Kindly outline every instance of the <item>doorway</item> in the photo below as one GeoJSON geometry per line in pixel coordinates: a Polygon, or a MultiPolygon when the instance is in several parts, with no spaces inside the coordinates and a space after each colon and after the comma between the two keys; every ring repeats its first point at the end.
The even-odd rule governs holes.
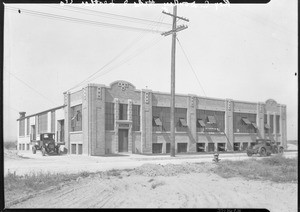
{"type": "Polygon", "coordinates": [[[128,152],[128,129],[119,129],[118,138],[118,151],[121,152],[128,152]]]}
{"type": "Polygon", "coordinates": [[[57,132],[57,141],[62,142],[64,142],[64,120],[58,120],[58,124],[57,127],[58,125],[57,132]]]}
{"type": "Polygon", "coordinates": [[[30,137],[31,135],[31,140],[36,140],[36,130],[35,125],[31,125],[31,130],[30,137]]]}

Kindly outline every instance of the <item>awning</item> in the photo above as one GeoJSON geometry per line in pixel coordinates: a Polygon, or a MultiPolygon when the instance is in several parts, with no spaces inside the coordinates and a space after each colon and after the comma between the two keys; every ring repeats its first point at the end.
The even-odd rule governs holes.
{"type": "Polygon", "coordinates": [[[187,123],[185,119],[181,118],[179,120],[180,122],[183,127],[187,127],[187,123]]]}
{"type": "Polygon", "coordinates": [[[257,123],[252,123],[253,127],[257,129],[258,128],[256,124],[257,123]]]}
{"type": "Polygon", "coordinates": [[[154,121],[157,126],[162,126],[162,122],[161,122],[160,118],[156,118],[158,117],[154,118],[154,121]]]}
{"type": "Polygon", "coordinates": [[[252,123],[246,118],[242,118],[242,119],[245,124],[250,125],[252,123]]]}
{"type": "Polygon", "coordinates": [[[265,128],[267,129],[271,129],[269,125],[267,124],[265,124],[265,128]]]}
{"type": "Polygon", "coordinates": [[[215,117],[213,116],[208,116],[209,123],[211,124],[215,124],[216,122],[215,117]]]}
{"type": "Polygon", "coordinates": [[[201,127],[205,127],[206,126],[203,120],[199,119],[201,120],[198,120],[198,124],[199,123],[201,127]]]}

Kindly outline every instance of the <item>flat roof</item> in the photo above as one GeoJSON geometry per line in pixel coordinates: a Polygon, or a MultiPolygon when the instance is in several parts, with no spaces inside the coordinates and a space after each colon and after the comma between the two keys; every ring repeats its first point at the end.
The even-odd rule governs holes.
{"type": "Polygon", "coordinates": [[[64,107],[67,105],[63,105],[61,106],[60,106],[53,108],[45,110],[41,112],[30,115],[17,119],[17,121],[28,118],[34,116],[47,112],[54,110],[56,110],[64,107]]]}

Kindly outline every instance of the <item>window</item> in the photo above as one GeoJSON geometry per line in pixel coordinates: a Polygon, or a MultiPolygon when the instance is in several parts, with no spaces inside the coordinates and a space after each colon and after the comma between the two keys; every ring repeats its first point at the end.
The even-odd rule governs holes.
{"type": "Polygon", "coordinates": [[[43,113],[45,114],[38,115],[38,132],[41,133],[46,133],[47,131],[48,113],[47,115],[47,113],[43,113]]]}
{"type": "Polygon", "coordinates": [[[234,132],[237,133],[256,133],[257,129],[256,122],[256,114],[240,113],[234,113],[233,116],[233,124],[234,132]]]}
{"type": "Polygon", "coordinates": [[[29,144],[26,145],[27,149],[28,151],[29,149],[29,144]]]}
{"type": "Polygon", "coordinates": [[[140,131],[140,105],[132,105],[132,120],[133,124],[132,129],[134,131],[140,131]]]}
{"type": "Polygon", "coordinates": [[[82,144],[78,144],[78,154],[80,154],[81,156],[82,152],[82,144]]]}
{"type": "Polygon", "coordinates": [[[162,143],[153,143],[152,146],[152,153],[154,154],[158,154],[162,153],[162,145],[163,147],[162,143]]]}
{"type": "Polygon", "coordinates": [[[197,151],[198,152],[205,152],[205,143],[197,143],[196,145],[197,149],[196,147],[197,151]]]}
{"type": "Polygon", "coordinates": [[[76,105],[78,106],[71,107],[71,132],[78,131],[82,131],[82,105],[76,105]]]}
{"type": "Polygon", "coordinates": [[[51,111],[51,132],[55,132],[55,111],[51,111]]]}
{"type": "Polygon", "coordinates": [[[177,153],[180,153],[187,152],[187,143],[177,143],[177,153]]]}
{"type": "Polygon", "coordinates": [[[269,122],[270,128],[270,133],[274,133],[274,115],[270,115],[270,124],[269,122]]]}
{"type": "Polygon", "coordinates": [[[76,144],[71,144],[71,154],[76,154],[76,144]]]}
{"type": "Polygon", "coordinates": [[[127,115],[128,105],[126,104],[119,104],[119,120],[127,120],[127,115]]]}
{"type": "Polygon", "coordinates": [[[30,133],[30,120],[31,119],[27,118],[27,122],[26,129],[27,133],[25,134],[29,135],[30,133]]]}
{"type": "Polygon", "coordinates": [[[105,105],[105,130],[114,130],[114,103],[108,102],[106,102],[105,105]]]}
{"type": "Polygon", "coordinates": [[[24,136],[25,134],[25,119],[21,119],[23,120],[19,120],[19,136],[24,136]]]}
{"type": "Polygon", "coordinates": [[[276,115],[276,133],[280,133],[280,116],[278,115],[276,115]]]}
{"type": "Polygon", "coordinates": [[[187,127],[187,121],[186,123],[187,115],[187,109],[183,108],[175,108],[175,121],[176,131],[179,132],[186,132],[188,128],[187,127]]]}
{"type": "Polygon", "coordinates": [[[153,131],[170,131],[170,108],[168,107],[158,107],[154,106],[153,108],[152,106],[153,124],[153,131]]]}
{"type": "Polygon", "coordinates": [[[197,122],[196,124],[197,128],[197,132],[224,132],[225,126],[225,112],[221,111],[201,110],[196,109],[197,122]]]}

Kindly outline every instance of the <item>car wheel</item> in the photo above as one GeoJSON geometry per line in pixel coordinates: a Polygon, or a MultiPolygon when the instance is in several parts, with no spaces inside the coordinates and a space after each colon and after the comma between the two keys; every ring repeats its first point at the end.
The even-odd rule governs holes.
{"type": "Polygon", "coordinates": [[[253,153],[249,151],[247,151],[247,154],[250,158],[253,154],[253,153]]]}
{"type": "Polygon", "coordinates": [[[274,149],[274,153],[277,154],[278,152],[278,148],[276,146],[274,149]]]}
{"type": "Polygon", "coordinates": [[[42,147],[42,155],[45,156],[46,155],[46,151],[44,147],[42,147]]]}
{"type": "Polygon", "coordinates": [[[260,156],[261,156],[265,157],[267,154],[266,149],[265,148],[261,148],[260,150],[260,154],[259,152],[260,156]]]}
{"type": "Polygon", "coordinates": [[[279,149],[279,154],[283,154],[284,151],[282,147],[279,149]]]}
{"type": "Polygon", "coordinates": [[[36,148],[34,147],[32,147],[32,153],[35,154],[36,154],[36,148]]]}

